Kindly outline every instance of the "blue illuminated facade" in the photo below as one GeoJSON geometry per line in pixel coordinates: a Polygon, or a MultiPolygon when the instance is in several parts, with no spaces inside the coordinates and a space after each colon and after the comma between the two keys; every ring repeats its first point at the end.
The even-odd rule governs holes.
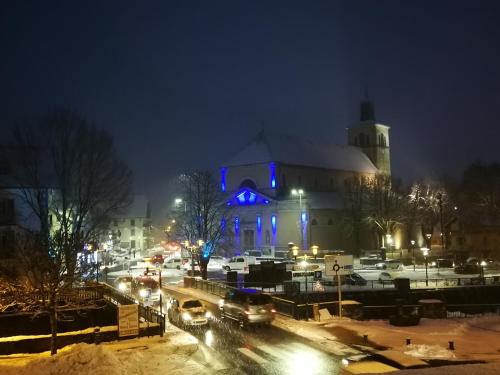
{"type": "Polygon", "coordinates": [[[276,172],[276,165],[274,162],[270,162],[272,163],[269,163],[270,177],[270,185],[272,189],[275,189],[277,187],[276,172]]]}
{"type": "Polygon", "coordinates": [[[226,191],[226,176],[227,168],[222,168],[220,169],[221,177],[220,175],[221,180],[220,181],[221,191],[224,192],[226,191]]]}

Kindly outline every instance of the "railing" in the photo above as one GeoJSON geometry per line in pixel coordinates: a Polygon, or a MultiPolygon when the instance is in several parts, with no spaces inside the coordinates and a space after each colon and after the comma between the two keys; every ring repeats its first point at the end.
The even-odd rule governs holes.
{"type": "Polygon", "coordinates": [[[139,316],[147,322],[158,323],[160,327],[160,333],[162,336],[165,329],[165,314],[161,313],[155,309],[150,308],[149,306],[145,306],[141,303],[136,302],[135,298],[120,291],[107,284],[101,284],[105,286],[104,298],[116,305],[120,304],[125,305],[138,303],[139,316]]]}

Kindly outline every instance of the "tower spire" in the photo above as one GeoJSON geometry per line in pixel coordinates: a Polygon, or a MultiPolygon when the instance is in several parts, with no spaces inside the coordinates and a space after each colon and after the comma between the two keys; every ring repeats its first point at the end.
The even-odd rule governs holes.
{"type": "Polygon", "coordinates": [[[369,121],[371,122],[375,122],[375,111],[373,102],[369,100],[368,95],[366,88],[365,89],[365,96],[364,100],[361,101],[360,108],[360,121],[363,122],[369,121]]]}

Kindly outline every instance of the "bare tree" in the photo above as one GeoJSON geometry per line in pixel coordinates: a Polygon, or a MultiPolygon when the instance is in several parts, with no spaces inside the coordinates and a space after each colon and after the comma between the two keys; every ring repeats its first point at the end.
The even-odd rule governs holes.
{"type": "Polygon", "coordinates": [[[15,192],[31,210],[38,220],[40,229],[37,235],[30,236],[25,246],[31,259],[40,260],[40,264],[23,263],[32,273],[31,286],[47,294],[53,340],[52,353],[56,352],[57,315],[57,302],[61,293],[70,293],[75,283],[89,272],[89,260],[84,245],[93,243],[99,237],[100,231],[106,228],[111,215],[122,210],[130,203],[131,183],[131,171],[117,156],[110,135],[88,123],[84,117],[75,112],[60,110],[48,114],[36,125],[17,126],[13,132],[14,140],[4,151],[4,156],[8,159],[15,192]],[[39,254],[34,259],[33,254],[39,254]]]}
{"type": "Polygon", "coordinates": [[[200,239],[204,245],[196,247],[189,248],[194,258],[198,262],[203,279],[207,279],[207,268],[210,257],[216,250],[219,247],[223,246],[226,233],[225,223],[228,221],[228,211],[217,183],[212,174],[206,171],[200,171],[181,175],[179,181],[182,197],[185,207],[184,211],[181,210],[177,226],[180,230],[183,237],[195,245],[200,239]]]}
{"type": "Polygon", "coordinates": [[[402,196],[393,190],[390,176],[384,175],[378,175],[373,178],[368,180],[367,197],[368,214],[365,219],[366,222],[373,232],[376,237],[377,242],[380,248],[382,238],[389,236],[393,236],[396,228],[402,226],[405,217],[404,202],[402,196]]]}

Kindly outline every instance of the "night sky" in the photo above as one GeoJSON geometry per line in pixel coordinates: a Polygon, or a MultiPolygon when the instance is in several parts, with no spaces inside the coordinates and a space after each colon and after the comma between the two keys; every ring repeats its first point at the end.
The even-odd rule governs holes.
{"type": "Polygon", "coordinates": [[[377,120],[391,127],[392,172],[406,181],[428,175],[457,174],[465,165],[476,160],[499,161],[500,77],[500,2],[496,1],[289,1],[106,1],[1,1],[0,7],[0,124],[4,130],[20,117],[38,115],[58,107],[77,109],[113,134],[119,151],[132,167],[136,177],[136,191],[149,194],[159,205],[169,178],[184,170],[217,167],[241,148],[262,128],[346,144],[346,127],[358,121],[358,107],[366,89],[375,103],[377,120]]]}

